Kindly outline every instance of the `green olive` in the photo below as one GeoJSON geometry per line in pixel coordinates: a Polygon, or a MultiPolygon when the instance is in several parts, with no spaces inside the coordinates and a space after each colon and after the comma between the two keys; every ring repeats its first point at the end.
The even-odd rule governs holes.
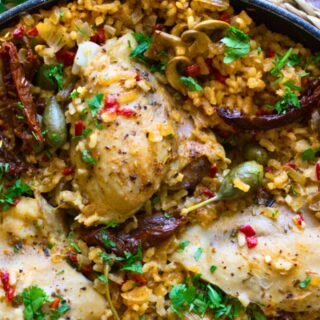
{"type": "Polygon", "coordinates": [[[263,165],[267,164],[269,156],[268,155],[267,151],[262,147],[256,144],[247,144],[244,150],[244,155],[246,160],[253,160],[263,165]]]}
{"type": "Polygon", "coordinates": [[[47,129],[47,143],[51,146],[57,148],[61,147],[65,143],[67,139],[67,129],[65,117],[63,112],[55,97],[53,95],[49,100],[45,108],[43,115],[43,126],[46,131],[47,129]]]}
{"type": "Polygon", "coordinates": [[[50,66],[45,64],[41,65],[36,75],[36,85],[45,90],[56,91],[58,88],[57,84],[54,78],[50,77],[50,66]]]}

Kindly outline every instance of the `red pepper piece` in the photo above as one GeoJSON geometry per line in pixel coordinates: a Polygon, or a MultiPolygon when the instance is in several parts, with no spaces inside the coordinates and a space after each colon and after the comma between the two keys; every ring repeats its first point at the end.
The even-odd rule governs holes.
{"type": "Polygon", "coordinates": [[[60,303],[60,299],[58,297],[54,297],[53,301],[51,302],[50,307],[53,309],[58,309],[60,303]]]}
{"type": "Polygon", "coordinates": [[[210,188],[204,187],[201,193],[205,196],[210,198],[214,196],[215,194],[209,189],[210,188]]]}
{"type": "Polygon", "coordinates": [[[218,169],[216,165],[217,164],[212,164],[214,165],[211,165],[209,172],[209,174],[211,178],[215,178],[218,171],[218,169]]]}
{"type": "Polygon", "coordinates": [[[30,29],[27,33],[28,36],[31,37],[35,37],[39,35],[39,33],[36,27],[34,27],[30,29]]]}
{"type": "Polygon", "coordinates": [[[247,246],[249,249],[254,247],[257,246],[258,242],[258,240],[256,236],[252,236],[250,237],[246,237],[247,246]]]}
{"type": "Polygon", "coordinates": [[[140,274],[136,273],[132,273],[130,276],[132,280],[136,282],[138,285],[142,286],[146,284],[147,282],[144,276],[140,274]]]}
{"type": "Polygon", "coordinates": [[[250,225],[244,225],[240,227],[239,230],[241,232],[247,237],[251,237],[256,235],[256,233],[252,226],[250,225]]]}
{"type": "Polygon", "coordinates": [[[13,31],[13,33],[12,34],[14,38],[19,39],[21,39],[25,34],[25,26],[21,26],[17,28],[13,31]]]}
{"type": "Polygon", "coordinates": [[[104,106],[103,111],[114,112],[116,112],[119,108],[120,107],[119,103],[116,98],[112,95],[108,95],[104,100],[104,106]]]}
{"type": "Polygon", "coordinates": [[[10,274],[6,271],[1,270],[0,273],[1,282],[3,287],[3,289],[5,292],[6,297],[9,302],[10,302],[13,300],[15,291],[15,286],[12,286],[10,283],[10,274]]]}
{"type": "Polygon", "coordinates": [[[13,207],[17,205],[21,200],[21,197],[17,197],[17,199],[16,197],[12,205],[13,207]]]}
{"type": "Polygon", "coordinates": [[[318,161],[315,168],[316,172],[316,176],[318,181],[320,181],[320,161],[318,161]]]}
{"type": "Polygon", "coordinates": [[[296,164],[292,162],[289,162],[284,165],[285,168],[289,168],[296,169],[297,168],[296,164]]]}
{"type": "Polygon", "coordinates": [[[75,52],[68,50],[61,49],[57,52],[56,53],[56,58],[58,62],[63,63],[63,65],[67,67],[67,66],[71,66],[73,64],[75,57],[75,52]]]}
{"type": "Polygon", "coordinates": [[[186,76],[195,77],[199,76],[200,74],[200,69],[199,65],[195,64],[192,64],[192,65],[185,67],[185,68],[184,72],[186,76]]]}
{"type": "Polygon", "coordinates": [[[275,51],[271,50],[269,50],[267,54],[268,59],[269,58],[273,58],[275,55],[275,51]]]}
{"type": "Polygon", "coordinates": [[[105,32],[103,28],[101,26],[99,29],[98,27],[96,31],[90,38],[90,39],[93,43],[94,42],[99,45],[104,44],[106,40],[105,32]]]}
{"type": "Polygon", "coordinates": [[[80,121],[76,121],[75,126],[75,136],[81,136],[81,133],[82,135],[84,128],[85,130],[85,122],[82,120],[78,120],[80,121]]]}
{"type": "Polygon", "coordinates": [[[126,108],[120,108],[122,109],[118,109],[117,112],[118,115],[123,115],[121,116],[127,117],[129,118],[134,116],[136,115],[136,111],[134,109],[126,108]]]}
{"type": "Polygon", "coordinates": [[[138,72],[135,77],[135,80],[138,81],[142,80],[142,78],[140,74],[138,72]]]}
{"type": "Polygon", "coordinates": [[[230,23],[231,19],[231,16],[226,12],[222,13],[219,17],[219,20],[229,23],[230,23]]]}
{"type": "Polygon", "coordinates": [[[73,174],[74,173],[74,169],[71,167],[65,167],[63,170],[62,174],[64,175],[62,176],[69,176],[73,174]]]}
{"type": "Polygon", "coordinates": [[[302,212],[297,212],[298,217],[297,218],[296,220],[297,224],[301,226],[304,221],[304,216],[302,212]]]}

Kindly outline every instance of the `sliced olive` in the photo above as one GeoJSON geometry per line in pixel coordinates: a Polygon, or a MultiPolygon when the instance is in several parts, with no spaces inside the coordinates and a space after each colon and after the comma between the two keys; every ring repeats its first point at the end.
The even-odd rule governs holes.
{"type": "Polygon", "coordinates": [[[58,87],[55,79],[50,76],[50,66],[48,65],[42,64],[44,65],[41,65],[36,75],[36,85],[45,90],[57,91],[58,87]]]}
{"type": "Polygon", "coordinates": [[[63,112],[55,97],[51,97],[48,102],[45,108],[43,115],[43,125],[45,130],[47,130],[47,136],[46,134],[48,144],[53,147],[58,148],[62,146],[66,142],[67,138],[67,129],[65,117],[63,112]]]}
{"type": "Polygon", "coordinates": [[[252,144],[254,143],[246,145],[244,152],[245,159],[248,160],[254,160],[263,165],[267,164],[269,156],[268,157],[268,152],[262,147],[256,144],[252,144]]]}

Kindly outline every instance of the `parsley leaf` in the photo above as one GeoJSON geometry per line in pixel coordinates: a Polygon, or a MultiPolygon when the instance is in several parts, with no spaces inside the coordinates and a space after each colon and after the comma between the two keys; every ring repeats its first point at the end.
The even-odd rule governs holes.
{"type": "Polygon", "coordinates": [[[182,76],[181,78],[180,76],[180,81],[187,87],[189,91],[196,92],[194,91],[199,92],[203,91],[203,88],[197,83],[195,79],[189,76],[190,77],[186,77],[182,76]]]}
{"type": "Polygon", "coordinates": [[[87,103],[91,111],[92,116],[96,116],[97,112],[100,108],[103,98],[103,94],[101,93],[99,93],[97,94],[91,98],[86,100],[87,103]]]}
{"type": "Polygon", "coordinates": [[[91,165],[96,165],[97,161],[92,157],[87,149],[84,149],[82,152],[82,160],[87,163],[91,165]]]}
{"type": "Polygon", "coordinates": [[[188,240],[181,240],[179,243],[179,248],[182,252],[190,243],[190,241],[188,240]]]}
{"type": "Polygon", "coordinates": [[[68,304],[64,303],[63,303],[57,308],[59,309],[51,309],[50,312],[50,320],[59,320],[63,314],[70,310],[70,306],[68,304]]]}
{"type": "Polygon", "coordinates": [[[249,53],[250,49],[250,40],[249,36],[237,28],[233,26],[230,26],[226,31],[226,37],[225,37],[220,41],[225,44],[225,52],[224,63],[228,64],[241,57],[249,53]]]}
{"type": "Polygon", "coordinates": [[[203,252],[203,249],[199,247],[198,249],[197,247],[196,253],[195,251],[193,258],[194,256],[195,261],[199,261],[200,258],[203,252]]]}
{"type": "Polygon", "coordinates": [[[3,185],[0,185],[0,204],[4,207],[1,209],[5,210],[9,209],[14,203],[16,199],[24,194],[28,195],[32,195],[32,191],[30,187],[19,179],[15,181],[14,185],[6,190],[6,192],[3,191],[3,185]]]}
{"type": "Polygon", "coordinates": [[[285,94],[282,99],[283,100],[278,101],[275,106],[276,111],[280,114],[283,113],[285,113],[288,106],[290,106],[298,108],[301,106],[300,101],[296,94],[289,88],[286,88],[285,90],[285,94]]]}
{"type": "Polygon", "coordinates": [[[63,87],[63,80],[64,82],[63,73],[63,65],[61,64],[57,64],[59,65],[49,65],[48,76],[56,82],[59,90],[61,90],[63,87]]]}
{"type": "Polygon", "coordinates": [[[216,271],[217,267],[218,266],[212,265],[210,267],[210,272],[213,273],[216,271]]]}
{"type": "Polygon", "coordinates": [[[147,58],[144,56],[144,52],[150,47],[153,41],[153,39],[147,35],[141,32],[136,32],[138,33],[133,33],[133,36],[137,42],[138,45],[131,51],[130,56],[132,58],[134,58],[143,63],[145,63],[147,62],[147,58]]]}
{"type": "Polygon", "coordinates": [[[275,57],[274,66],[271,70],[270,73],[274,76],[278,76],[281,72],[282,69],[285,65],[288,60],[292,54],[293,52],[293,48],[291,48],[281,57],[280,57],[276,55],[275,57]]]}
{"type": "Polygon", "coordinates": [[[295,53],[291,54],[289,58],[288,59],[287,65],[292,67],[297,65],[301,65],[302,63],[302,62],[298,54],[293,54],[295,53]]]}
{"type": "Polygon", "coordinates": [[[108,283],[108,281],[107,277],[103,274],[101,275],[100,276],[99,274],[98,279],[104,283],[108,283]]]}
{"type": "Polygon", "coordinates": [[[300,86],[295,85],[292,81],[286,81],[284,84],[284,85],[294,91],[301,91],[302,89],[302,87],[300,86]]]}
{"type": "Polygon", "coordinates": [[[305,279],[305,280],[299,282],[299,284],[298,284],[300,288],[304,289],[309,286],[309,285],[311,281],[311,277],[309,276],[308,275],[305,279]]]}
{"type": "Polygon", "coordinates": [[[169,296],[171,303],[171,307],[174,312],[180,317],[182,317],[184,312],[188,310],[190,305],[191,305],[196,296],[196,291],[195,287],[191,286],[187,286],[186,284],[179,284],[174,286],[173,286],[169,294],[169,296]]]}
{"type": "Polygon", "coordinates": [[[128,251],[124,252],[124,265],[121,270],[132,271],[132,272],[143,273],[141,262],[142,258],[142,251],[141,247],[139,247],[136,254],[133,254],[129,252],[128,251]]]}
{"type": "Polygon", "coordinates": [[[43,289],[37,286],[33,286],[26,288],[22,293],[22,299],[24,306],[23,314],[24,316],[24,320],[44,319],[44,314],[42,308],[45,303],[50,301],[49,297],[47,295],[43,289]]]}
{"type": "Polygon", "coordinates": [[[305,150],[301,155],[302,160],[306,161],[310,160],[314,160],[317,156],[320,156],[320,150],[315,150],[311,148],[309,148],[305,150]]]}
{"type": "Polygon", "coordinates": [[[115,248],[116,246],[115,242],[109,238],[108,234],[107,234],[106,230],[102,230],[101,235],[101,239],[103,243],[106,248],[115,248]]]}

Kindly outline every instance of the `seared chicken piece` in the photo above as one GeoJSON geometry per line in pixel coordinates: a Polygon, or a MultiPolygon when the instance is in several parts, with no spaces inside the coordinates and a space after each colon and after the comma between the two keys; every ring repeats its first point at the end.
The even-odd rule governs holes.
{"type": "Polygon", "coordinates": [[[277,221],[260,214],[261,208],[251,207],[244,212],[231,216],[224,216],[205,229],[197,225],[187,228],[181,238],[189,240],[190,244],[182,251],[176,252],[172,259],[184,265],[188,270],[201,274],[203,279],[219,287],[232,296],[238,297],[243,304],[256,303],[260,305],[267,314],[272,314],[276,310],[282,310],[292,312],[319,312],[320,280],[320,249],[319,222],[306,212],[305,214],[306,224],[305,230],[298,226],[292,221],[297,217],[285,207],[279,208],[279,217],[277,221]],[[241,240],[241,236],[237,239],[235,233],[242,225],[251,225],[258,235],[258,243],[256,247],[249,249],[241,240]],[[198,262],[194,258],[195,251],[199,248],[203,248],[203,253],[198,262]],[[298,285],[308,277],[312,280],[304,289],[298,285]],[[218,266],[214,273],[210,272],[210,265],[218,266]]]}
{"type": "MultiPolygon", "coordinates": [[[[91,99],[100,92],[105,97],[96,116],[101,117],[103,129],[98,129],[92,125],[93,132],[78,142],[73,143],[71,158],[76,168],[76,177],[77,186],[85,200],[85,205],[79,217],[79,221],[89,225],[112,221],[122,222],[135,213],[157,190],[166,172],[167,165],[173,155],[175,147],[175,133],[174,124],[170,117],[170,98],[151,73],[140,64],[135,63],[129,58],[130,50],[128,43],[134,46],[136,42],[130,34],[117,40],[108,41],[105,46],[98,49],[95,44],[88,42],[81,45],[77,54],[74,71],[82,74],[82,91],[87,92],[85,98],[91,99]],[[91,165],[85,162],[83,153],[88,151],[96,165],[91,165]],[[89,63],[86,59],[86,55],[94,56],[89,63]]],[[[69,114],[73,113],[71,121],[74,128],[79,118],[79,111],[88,108],[88,103],[75,100],[69,109],[69,114]]],[[[97,118],[90,113],[86,121],[86,127],[97,118]]]]}

